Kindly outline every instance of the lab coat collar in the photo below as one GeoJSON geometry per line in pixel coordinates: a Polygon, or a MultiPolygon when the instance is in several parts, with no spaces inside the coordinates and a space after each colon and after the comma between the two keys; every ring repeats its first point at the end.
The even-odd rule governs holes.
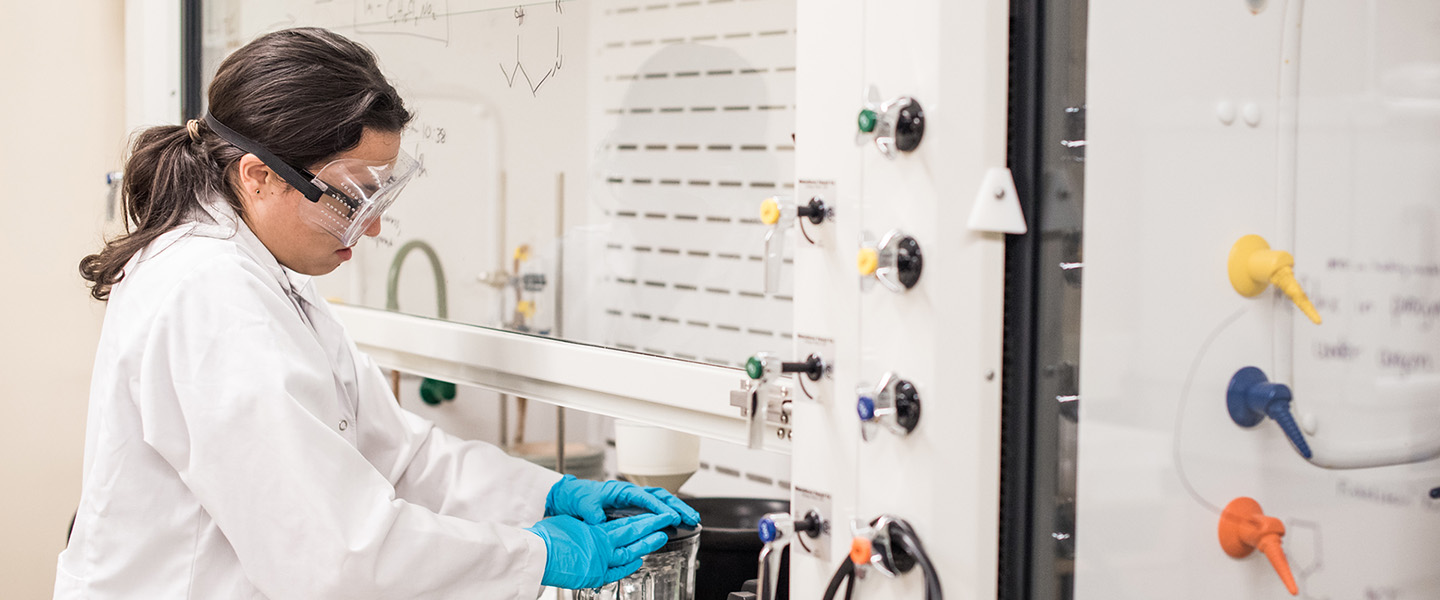
{"type": "Polygon", "coordinates": [[[303,297],[303,293],[313,277],[299,273],[280,264],[270,251],[248,226],[243,219],[240,219],[236,237],[242,247],[250,253],[276,280],[282,287],[292,294],[303,297]]]}
{"type": "Polygon", "coordinates": [[[217,196],[203,206],[209,219],[198,220],[194,234],[231,238],[273,277],[282,289],[296,296],[303,297],[303,292],[312,280],[311,276],[299,273],[281,265],[272,253],[237,214],[223,197],[217,196]]]}

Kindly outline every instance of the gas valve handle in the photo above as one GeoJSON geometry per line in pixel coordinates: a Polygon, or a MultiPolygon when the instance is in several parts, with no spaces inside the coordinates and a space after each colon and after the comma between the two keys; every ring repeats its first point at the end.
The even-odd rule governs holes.
{"type": "Polygon", "coordinates": [[[784,548],[790,545],[797,532],[802,532],[813,538],[821,535],[827,526],[818,513],[812,510],[797,522],[789,513],[770,513],[761,518],[758,524],[758,534],[764,544],[759,559],[758,587],[757,600],[773,600],[777,595],[779,563],[784,548]]]}
{"type": "Polygon", "coordinates": [[[923,138],[925,127],[925,115],[918,100],[904,96],[881,102],[878,88],[872,85],[868,88],[867,96],[857,117],[857,144],[872,142],[885,157],[894,160],[900,152],[908,153],[917,149],[923,138]]]}
{"type": "Polygon", "coordinates": [[[760,214],[762,223],[768,226],[764,241],[765,245],[764,258],[764,293],[769,294],[778,292],[781,267],[783,263],[783,249],[786,230],[790,228],[794,221],[794,208],[790,201],[783,197],[772,197],[762,201],[760,214]]]}
{"type": "Polygon", "coordinates": [[[793,226],[797,218],[805,218],[813,224],[819,225],[833,216],[833,212],[820,197],[814,197],[804,204],[794,205],[788,197],[770,197],[762,202],[760,214],[762,223],[769,226],[765,238],[765,248],[764,259],[765,273],[764,292],[768,294],[775,293],[779,290],[780,273],[783,259],[785,232],[793,226]]]}
{"type": "Polygon", "coordinates": [[[758,525],[759,536],[764,545],[759,556],[757,600],[773,600],[777,595],[779,564],[783,550],[793,539],[795,531],[795,522],[789,513],[770,513],[761,518],[758,525]]]}
{"type": "Polygon", "coordinates": [[[938,572],[931,561],[912,525],[906,521],[889,515],[881,515],[870,522],[868,526],[856,528],[851,551],[850,559],[854,566],[855,578],[864,578],[866,570],[875,570],[887,577],[897,578],[919,567],[924,580],[925,600],[944,600],[938,572]]]}
{"type": "Polygon", "coordinates": [[[913,384],[892,372],[887,372],[873,389],[863,387],[858,390],[856,410],[860,421],[862,438],[867,441],[875,438],[878,429],[883,428],[903,437],[909,435],[918,425],[921,414],[920,394],[913,384]]]}
{"type": "Polygon", "coordinates": [[[891,230],[878,243],[862,246],[857,254],[856,265],[858,272],[867,281],[873,280],[878,281],[886,288],[897,293],[904,293],[915,286],[919,281],[923,270],[923,256],[920,245],[916,239],[898,230],[891,230]]]}
{"type": "Polygon", "coordinates": [[[821,379],[828,370],[828,366],[822,358],[815,354],[810,354],[804,362],[783,362],[767,353],[758,353],[746,360],[746,372],[750,378],[764,384],[768,383],[784,373],[801,373],[813,381],[821,379]]]}

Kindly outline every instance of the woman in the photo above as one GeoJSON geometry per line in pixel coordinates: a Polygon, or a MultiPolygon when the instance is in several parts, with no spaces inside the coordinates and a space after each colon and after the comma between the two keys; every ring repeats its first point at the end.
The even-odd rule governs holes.
{"type": "Polygon", "coordinates": [[[153,127],[139,134],[125,169],[125,210],[132,229],[80,263],[94,298],[109,301],[92,381],[81,504],[70,545],[59,557],[56,598],[535,598],[542,584],[570,588],[594,587],[634,572],[642,556],[664,545],[664,526],[698,523],[698,514],[662,490],[576,480],[510,457],[486,443],[459,441],[398,406],[378,368],[356,348],[309,281],[348,260],[359,236],[379,234],[380,215],[419,166],[400,150],[400,132],[412,117],[368,50],[336,34],[318,29],[291,29],[262,36],[225,59],[209,89],[209,114],[184,126],[153,127]],[[651,513],[605,523],[604,508],[637,506],[651,513]]]}

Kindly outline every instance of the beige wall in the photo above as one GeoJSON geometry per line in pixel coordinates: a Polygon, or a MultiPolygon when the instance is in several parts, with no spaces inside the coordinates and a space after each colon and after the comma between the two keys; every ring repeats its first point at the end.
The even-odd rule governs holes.
{"type": "Polygon", "coordinates": [[[3,1],[0,28],[0,203],[5,215],[0,221],[0,360],[0,541],[0,599],[50,598],[52,591],[56,556],[64,546],[66,529],[78,499],[89,376],[103,308],[89,299],[75,266],[81,256],[98,248],[103,220],[104,173],[117,168],[124,143],[123,8],[122,0],[85,0],[69,3],[3,1]]]}

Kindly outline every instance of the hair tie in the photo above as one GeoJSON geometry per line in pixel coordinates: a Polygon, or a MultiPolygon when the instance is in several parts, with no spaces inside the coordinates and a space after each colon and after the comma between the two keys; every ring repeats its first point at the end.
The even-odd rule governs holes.
{"type": "Polygon", "coordinates": [[[195,119],[189,119],[186,124],[186,129],[192,142],[201,142],[201,135],[199,130],[200,122],[195,119]]]}

